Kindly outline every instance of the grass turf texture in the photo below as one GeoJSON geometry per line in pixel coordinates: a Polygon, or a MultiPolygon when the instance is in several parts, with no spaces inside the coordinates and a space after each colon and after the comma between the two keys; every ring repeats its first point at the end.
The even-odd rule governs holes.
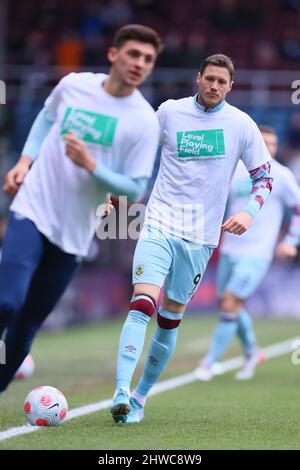
{"type": "MultiPolygon", "coordinates": [[[[300,438],[299,408],[298,404],[300,387],[298,366],[292,365],[289,354],[268,361],[259,369],[254,380],[240,383],[233,380],[233,372],[218,377],[210,383],[197,382],[151,397],[146,406],[144,423],[137,425],[114,425],[108,409],[68,421],[56,428],[46,428],[34,433],[9,439],[0,443],[0,449],[219,449],[298,449],[300,438]]],[[[13,383],[5,394],[0,397],[0,431],[26,423],[23,414],[23,401],[27,393],[37,385],[51,385],[60,388],[67,397],[69,409],[110,398],[114,390],[114,376],[117,347],[121,322],[112,322],[90,327],[73,328],[59,333],[41,333],[35,342],[32,354],[36,363],[36,371],[33,377],[27,380],[13,383]]],[[[161,380],[176,376],[193,370],[209,345],[211,333],[216,323],[216,317],[188,316],[181,325],[175,354],[161,380]]],[[[266,346],[296,336],[299,330],[299,323],[295,321],[268,320],[255,321],[258,338],[261,345],[266,346]]],[[[241,354],[239,345],[236,341],[229,350],[227,358],[241,354]]],[[[149,341],[150,333],[156,324],[153,320],[147,336],[149,341]]]]}

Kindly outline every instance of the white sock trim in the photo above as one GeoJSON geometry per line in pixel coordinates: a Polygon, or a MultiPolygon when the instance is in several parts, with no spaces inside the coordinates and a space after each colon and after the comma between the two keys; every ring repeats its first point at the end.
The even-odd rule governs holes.
{"type": "Polygon", "coordinates": [[[143,396],[139,394],[135,391],[134,390],[131,394],[131,397],[138,401],[139,404],[144,407],[147,399],[147,396],[143,396]]]}

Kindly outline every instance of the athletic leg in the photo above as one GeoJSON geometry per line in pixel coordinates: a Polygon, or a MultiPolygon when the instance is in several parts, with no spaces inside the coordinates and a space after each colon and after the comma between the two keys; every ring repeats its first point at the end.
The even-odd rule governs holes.
{"type": "Polygon", "coordinates": [[[143,409],[148,395],[151,389],[167,366],[174,352],[176,344],[178,329],[187,303],[193,296],[200,283],[213,250],[212,248],[196,245],[181,239],[173,237],[171,245],[173,253],[173,259],[171,269],[166,281],[165,291],[162,306],[159,310],[157,319],[158,325],[149,348],[143,372],[136,388],[132,394],[131,399],[132,412],[128,416],[127,423],[136,423],[142,421],[143,417],[143,409]]]}
{"type": "Polygon", "coordinates": [[[151,227],[144,227],[136,248],[133,263],[133,277],[134,291],[128,315],[121,332],[117,361],[116,380],[116,390],[113,399],[113,404],[111,410],[115,422],[125,422],[130,409],[129,401],[130,397],[130,386],[134,372],[143,349],[146,332],[149,321],[156,309],[156,303],[165,278],[168,273],[172,260],[169,244],[167,237],[160,231],[151,227]]]}
{"type": "Polygon", "coordinates": [[[32,277],[39,264],[43,254],[44,246],[44,238],[33,223],[29,219],[23,218],[10,211],[9,214],[7,230],[3,241],[2,254],[0,266],[0,339],[3,335],[4,331],[10,322],[17,316],[25,301],[32,277]]]}
{"type": "Polygon", "coordinates": [[[19,314],[12,323],[8,327],[5,341],[6,347],[6,365],[1,367],[0,384],[0,391],[4,391],[13,378],[16,371],[29,352],[33,341],[36,334],[43,322],[53,309],[61,297],[72,278],[78,265],[76,256],[65,253],[57,247],[46,240],[46,246],[44,255],[39,267],[36,271],[32,279],[26,300],[19,314]]]}

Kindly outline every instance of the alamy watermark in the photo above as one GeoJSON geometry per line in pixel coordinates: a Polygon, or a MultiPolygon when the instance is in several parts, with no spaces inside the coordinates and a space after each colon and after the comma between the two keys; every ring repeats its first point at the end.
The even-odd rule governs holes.
{"type": "Polygon", "coordinates": [[[0,365],[2,365],[6,364],[6,349],[5,342],[1,340],[0,341],[0,365]]]}
{"type": "Polygon", "coordinates": [[[4,81],[0,80],[0,104],[6,104],[6,85],[4,81]]]}
{"type": "Polygon", "coordinates": [[[292,83],[291,88],[296,90],[292,93],[291,98],[292,103],[296,105],[300,104],[300,80],[294,80],[292,83]]]}
{"type": "Polygon", "coordinates": [[[170,234],[190,242],[185,245],[188,250],[194,250],[199,249],[199,244],[203,243],[204,237],[204,208],[203,204],[193,204],[189,203],[168,205],[161,202],[152,202],[146,211],[145,204],[135,204],[128,207],[126,196],[120,196],[118,215],[115,210],[110,208],[107,215],[108,204],[103,204],[99,205],[96,212],[99,222],[96,228],[96,235],[101,240],[127,239],[136,240],[140,237],[144,239],[147,238],[155,239],[168,238],[170,234]],[[144,223],[151,226],[151,230],[142,230],[144,223]]]}

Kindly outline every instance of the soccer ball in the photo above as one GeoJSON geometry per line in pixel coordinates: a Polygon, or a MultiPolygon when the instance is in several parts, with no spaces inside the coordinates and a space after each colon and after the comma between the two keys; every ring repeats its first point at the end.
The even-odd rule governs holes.
{"type": "Polygon", "coordinates": [[[25,379],[29,377],[33,374],[35,367],[35,365],[33,359],[31,355],[28,355],[24,360],[15,374],[15,379],[25,379]]]}
{"type": "Polygon", "coordinates": [[[56,388],[49,386],[40,386],[33,389],[27,396],[24,402],[24,414],[27,420],[31,425],[38,426],[55,426],[61,424],[67,414],[68,406],[65,396],[56,388]]]}

